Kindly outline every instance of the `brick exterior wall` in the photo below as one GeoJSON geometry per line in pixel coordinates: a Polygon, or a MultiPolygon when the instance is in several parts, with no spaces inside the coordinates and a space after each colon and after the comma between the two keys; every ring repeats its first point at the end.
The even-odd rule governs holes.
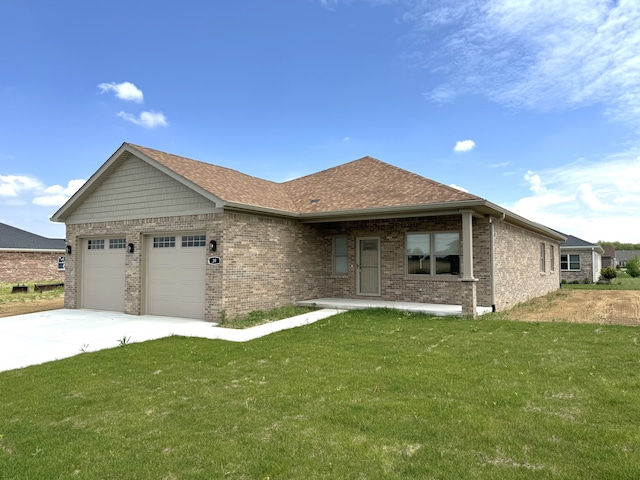
{"type": "Polygon", "coordinates": [[[299,300],[317,298],[326,295],[324,280],[326,276],[326,263],[330,257],[331,245],[327,248],[317,230],[294,220],[258,216],[234,213],[224,213],[224,235],[222,245],[223,294],[222,309],[228,317],[232,317],[256,310],[266,310],[276,307],[292,304],[299,300]]]}
{"type": "Polygon", "coordinates": [[[561,253],[563,255],[580,255],[580,270],[561,270],[561,279],[566,281],[568,283],[575,281],[582,283],[587,279],[591,282],[593,281],[593,252],[590,250],[575,250],[563,249],[561,253]]]}
{"type": "Polygon", "coordinates": [[[495,289],[495,300],[496,310],[503,310],[535,297],[541,296],[558,289],[560,281],[559,272],[559,242],[543,236],[535,234],[517,226],[501,221],[494,221],[494,253],[495,289]],[[545,243],[546,272],[542,273],[540,262],[540,243],[545,243]],[[555,254],[555,264],[552,269],[550,263],[550,246],[554,246],[555,254]]]}
{"type": "MultiPolygon", "coordinates": [[[[134,243],[135,253],[126,255],[125,274],[125,313],[144,314],[144,237],[149,234],[189,231],[205,231],[207,240],[215,239],[218,246],[215,255],[221,258],[220,265],[207,265],[205,276],[205,321],[218,321],[222,312],[230,317],[311,299],[326,297],[358,298],[356,287],[356,238],[361,237],[379,237],[380,243],[381,295],[373,298],[384,300],[448,304],[460,304],[473,293],[459,277],[406,276],[405,271],[405,234],[411,232],[458,231],[462,242],[462,224],[460,215],[306,224],[295,220],[228,212],[224,213],[67,225],[67,238],[74,252],[67,256],[65,308],[78,308],[80,267],[77,263],[82,237],[103,236],[125,236],[127,243],[134,243]],[[348,274],[335,276],[332,271],[332,239],[334,235],[346,235],[348,242],[348,274]]],[[[496,306],[502,309],[559,287],[559,249],[557,243],[503,222],[495,222],[496,306]],[[556,245],[556,271],[541,275],[539,269],[539,246],[541,241],[556,245]]],[[[479,306],[491,306],[491,228],[488,220],[473,218],[473,246],[476,301],[479,306]]],[[[211,254],[208,250],[203,255],[203,263],[211,254]]]]}
{"type": "MultiPolygon", "coordinates": [[[[404,301],[443,304],[461,304],[462,287],[459,277],[409,276],[405,274],[405,234],[416,232],[432,232],[451,231],[460,232],[462,253],[461,217],[457,215],[434,217],[421,217],[314,224],[322,240],[316,251],[324,256],[322,276],[327,282],[326,295],[331,297],[354,298],[366,298],[357,296],[356,285],[356,238],[361,237],[380,237],[381,295],[373,298],[389,301],[404,301]],[[332,276],[331,254],[332,235],[347,235],[349,272],[346,276],[332,276]]],[[[484,306],[489,306],[490,294],[489,245],[487,236],[488,224],[474,221],[473,249],[474,253],[474,275],[480,280],[476,283],[478,304],[484,306]]]]}
{"type": "Polygon", "coordinates": [[[65,275],[65,271],[58,270],[58,257],[65,256],[65,252],[31,252],[9,251],[0,251],[0,282],[15,283],[22,283],[34,281],[64,281],[65,275]]]}
{"type": "MultiPolygon", "coordinates": [[[[144,264],[144,252],[143,243],[145,235],[183,231],[205,231],[207,240],[222,238],[222,214],[204,214],[178,217],[166,217],[149,219],[67,225],[68,244],[72,245],[72,254],[66,256],[65,308],[79,308],[81,266],[78,261],[82,238],[98,236],[126,236],[126,243],[134,243],[134,254],[126,253],[125,268],[125,313],[136,315],[144,314],[144,291],[143,286],[144,264]]],[[[206,297],[205,306],[205,319],[211,321],[216,320],[222,307],[222,276],[218,267],[207,265],[205,272],[206,297]]],[[[203,264],[211,254],[207,249],[203,254],[203,264]]]]}

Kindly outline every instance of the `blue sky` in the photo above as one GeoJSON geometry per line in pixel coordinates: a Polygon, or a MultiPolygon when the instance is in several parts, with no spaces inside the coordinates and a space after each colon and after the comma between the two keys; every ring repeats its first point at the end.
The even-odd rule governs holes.
{"type": "Polygon", "coordinates": [[[64,226],[48,219],[125,141],[216,164],[275,181],[284,181],[369,155],[440,182],[456,186],[545,225],[593,242],[603,240],[640,243],[640,3],[629,0],[516,1],[512,0],[305,0],[205,2],[119,1],[100,3],[82,1],[2,0],[0,8],[0,221],[44,236],[64,238],[64,226]]]}

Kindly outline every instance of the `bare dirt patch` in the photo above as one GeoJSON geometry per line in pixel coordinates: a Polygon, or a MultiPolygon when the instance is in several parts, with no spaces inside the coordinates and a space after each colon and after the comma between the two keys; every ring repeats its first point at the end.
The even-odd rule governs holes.
{"type": "Polygon", "coordinates": [[[64,297],[58,297],[58,298],[26,299],[24,301],[16,300],[0,304],[0,317],[4,317],[23,314],[56,309],[60,309],[64,307],[64,297]]]}
{"type": "Polygon", "coordinates": [[[578,323],[593,323],[640,326],[640,290],[576,290],[562,289],[546,295],[518,305],[504,314],[508,319],[528,321],[558,321],[578,323]]]}
{"type": "MultiPolygon", "coordinates": [[[[579,323],[592,323],[640,326],[640,290],[577,290],[561,289],[545,296],[520,304],[503,314],[507,319],[527,321],[557,321],[579,323]]],[[[12,301],[0,304],[0,317],[4,317],[49,310],[64,308],[64,297],[45,298],[21,301],[12,301]]]]}

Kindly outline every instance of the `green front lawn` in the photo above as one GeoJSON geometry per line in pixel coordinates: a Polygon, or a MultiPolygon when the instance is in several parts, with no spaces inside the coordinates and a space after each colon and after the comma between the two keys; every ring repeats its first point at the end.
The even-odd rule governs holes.
{"type": "Polygon", "coordinates": [[[579,324],[443,319],[384,310],[350,312],[243,344],[177,337],[114,348],[26,369],[0,373],[0,478],[7,479],[408,479],[640,479],[640,332],[637,328],[579,324]]]}
{"type": "Polygon", "coordinates": [[[633,278],[624,271],[618,270],[618,277],[612,279],[610,284],[575,284],[569,283],[561,285],[561,288],[574,289],[583,289],[606,290],[640,290],[640,277],[633,278]]]}

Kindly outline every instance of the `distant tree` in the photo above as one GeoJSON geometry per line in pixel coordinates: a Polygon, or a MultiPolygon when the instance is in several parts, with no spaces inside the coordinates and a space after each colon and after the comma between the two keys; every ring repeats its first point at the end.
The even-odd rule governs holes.
{"type": "Polygon", "coordinates": [[[612,279],[617,277],[617,272],[615,268],[611,267],[606,267],[601,270],[600,278],[605,280],[608,283],[610,283],[612,279]]]}
{"type": "Polygon", "coordinates": [[[627,261],[626,264],[626,271],[631,277],[635,278],[640,276],[640,257],[636,256],[634,258],[627,261]]]}
{"type": "Polygon", "coordinates": [[[601,246],[612,246],[616,250],[640,250],[640,244],[626,243],[622,243],[618,241],[606,241],[600,240],[596,243],[601,246]]]}

